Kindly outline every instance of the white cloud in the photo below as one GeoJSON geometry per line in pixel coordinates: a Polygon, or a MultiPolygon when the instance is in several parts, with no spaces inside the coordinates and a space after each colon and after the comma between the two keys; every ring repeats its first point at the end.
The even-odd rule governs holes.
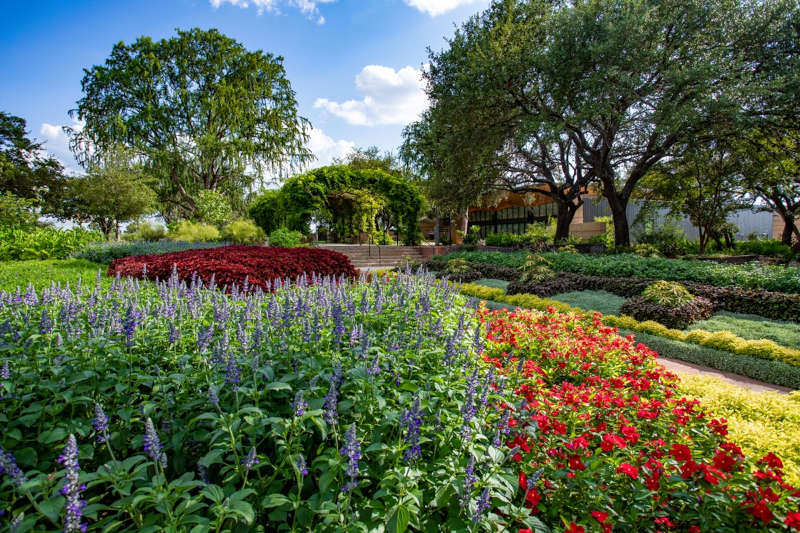
{"type": "Polygon", "coordinates": [[[215,9],[226,3],[243,8],[255,7],[260,15],[265,11],[275,13],[280,13],[280,5],[285,4],[298,9],[311,20],[315,20],[319,24],[325,24],[325,19],[319,12],[318,4],[330,3],[337,0],[210,0],[211,4],[215,9]]]}
{"type": "Polygon", "coordinates": [[[432,16],[437,16],[465,5],[475,3],[480,0],[404,0],[406,4],[432,16]]]}
{"type": "MultiPolygon", "coordinates": [[[[55,125],[47,123],[43,123],[40,128],[40,134],[43,138],[44,143],[43,148],[46,152],[57,159],[64,166],[68,173],[73,174],[79,172],[79,167],[69,147],[69,138],[63,130],[64,125],[55,125]]],[[[84,122],[73,119],[69,127],[77,131],[81,131],[84,126],[84,122]]]]}
{"type": "Polygon", "coordinates": [[[355,142],[344,140],[335,140],[331,137],[325,134],[321,129],[313,128],[309,133],[308,149],[316,156],[316,160],[311,164],[314,166],[323,166],[331,164],[335,158],[339,158],[343,157],[355,149],[355,142]]]}
{"type": "Polygon", "coordinates": [[[362,100],[350,100],[340,103],[324,98],[317,98],[313,107],[323,109],[346,120],[349,124],[366,126],[396,124],[404,125],[414,121],[428,106],[428,100],[424,91],[425,83],[422,77],[422,70],[407,66],[397,71],[389,67],[378,65],[367,65],[355,78],[356,89],[364,96],[362,100]]]}

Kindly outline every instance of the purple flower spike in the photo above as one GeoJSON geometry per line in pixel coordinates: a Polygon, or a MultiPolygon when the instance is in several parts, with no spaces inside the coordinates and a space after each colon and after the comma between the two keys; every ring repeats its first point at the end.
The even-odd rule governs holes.
{"type": "Polygon", "coordinates": [[[406,424],[407,433],[403,441],[411,446],[404,452],[404,461],[409,462],[421,456],[421,449],[419,444],[420,432],[422,424],[423,415],[421,411],[419,397],[417,397],[414,402],[410,410],[404,412],[401,419],[402,423],[406,424]]]}
{"type": "Polygon", "coordinates": [[[108,417],[104,412],[101,405],[98,403],[94,403],[95,418],[91,422],[97,434],[98,442],[105,443],[108,439],[108,417]]]}
{"type": "Polygon", "coordinates": [[[249,471],[253,469],[256,465],[260,463],[260,461],[257,456],[256,451],[254,447],[252,447],[249,452],[247,456],[241,460],[244,466],[245,470],[249,471]]]}
{"type": "Polygon", "coordinates": [[[17,466],[15,459],[11,452],[6,452],[0,447],[0,475],[4,474],[8,476],[14,486],[18,488],[22,486],[27,480],[24,475],[17,466]]]}
{"type": "Polygon", "coordinates": [[[297,463],[297,468],[300,473],[303,477],[307,476],[308,474],[307,466],[305,457],[302,454],[298,456],[297,463]]]}
{"type": "Polygon", "coordinates": [[[361,455],[360,443],[357,439],[356,426],[354,422],[348,429],[345,434],[344,445],[340,450],[340,455],[348,460],[345,472],[351,479],[341,490],[343,492],[351,490],[357,487],[358,483],[357,479],[359,472],[359,462],[361,455]]]}
{"type": "Polygon", "coordinates": [[[485,512],[490,506],[490,492],[488,487],[484,488],[477,502],[475,512],[473,516],[473,521],[477,522],[481,520],[482,516],[485,512]]]}
{"type": "Polygon", "coordinates": [[[152,460],[161,463],[162,468],[166,468],[167,464],[166,454],[164,454],[158,435],[151,419],[148,417],[146,420],[146,425],[143,443],[143,447],[145,452],[152,460]]]}
{"type": "Polygon", "coordinates": [[[294,412],[295,416],[300,417],[304,416],[305,410],[308,406],[307,402],[303,399],[303,391],[298,391],[295,396],[295,398],[291,405],[294,412]]]}
{"type": "Polygon", "coordinates": [[[66,497],[64,531],[66,532],[79,531],[86,531],[87,524],[81,522],[82,509],[87,503],[80,498],[80,493],[85,489],[85,485],[80,484],[79,479],[79,473],[78,452],[77,443],[74,435],[70,434],[61,456],[57,461],[65,467],[65,473],[64,477],[65,483],[60,492],[66,497]]]}
{"type": "Polygon", "coordinates": [[[4,361],[4,362],[1,369],[0,367],[0,378],[5,379],[9,379],[11,374],[9,362],[8,361],[4,361]]]}

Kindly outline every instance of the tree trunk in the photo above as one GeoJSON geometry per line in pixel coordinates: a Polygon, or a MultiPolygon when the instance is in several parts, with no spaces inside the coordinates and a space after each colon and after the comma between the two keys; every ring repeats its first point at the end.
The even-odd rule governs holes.
{"type": "Polygon", "coordinates": [[[463,236],[466,236],[468,232],[469,224],[469,210],[468,207],[465,211],[462,222],[462,228],[463,236]]]}
{"type": "Polygon", "coordinates": [[[698,226],[699,242],[699,254],[704,255],[707,242],[707,233],[702,226],[698,226]]]}
{"type": "Polygon", "coordinates": [[[621,198],[613,191],[606,195],[612,214],[612,218],[614,226],[615,247],[625,247],[630,246],[630,235],[626,210],[628,200],[621,198]]]}
{"type": "Polygon", "coordinates": [[[440,243],[440,221],[438,216],[437,215],[434,219],[434,242],[437,247],[440,243]]]}
{"type": "Polygon", "coordinates": [[[115,238],[116,242],[120,242],[121,238],[120,237],[120,224],[118,220],[115,220],[114,226],[115,230],[115,238]]]}
{"type": "Polygon", "coordinates": [[[784,226],[781,237],[781,242],[789,246],[793,245],[792,238],[793,240],[793,235],[800,235],[800,232],[796,225],[796,220],[793,214],[781,212],[778,212],[784,222],[784,226]]]}
{"type": "Polygon", "coordinates": [[[574,203],[570,202],[556,201],[557,205],[557,216],[556,229],[554,239],[554,245],[569,238],[570,230],[570,226],[578,208],[574,203]]]}

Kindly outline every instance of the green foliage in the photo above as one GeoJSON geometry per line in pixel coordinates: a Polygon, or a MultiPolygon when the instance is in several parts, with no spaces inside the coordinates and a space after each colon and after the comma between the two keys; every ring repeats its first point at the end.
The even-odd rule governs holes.
{"type": "Polygon", "coordinates": [[[557,278],[557,273],[551,269],[552,264],[549,260],[538,254],[529,254],[526,258],[525,262],[520,269],[521,273],[520,280],[526,283],[540,283],[544,281],[557,278]]]}
{"type": "Polygon", "coordinates": [[[287,229],[285,228],[278,228],[269,235],[269,245],[276,247],[284,247],[289,248],[302,246],[301,241],[303,236],[301,232],[287,229]]]}
{"type": "Polygon", "coordinates": [[[491,233],[486,236],[485,243],[487,246],[510,247],[520,247],[523,243],[523,238],[521,234],[507,233],[491,233]]]}
{"type": "Polygon", "coordinates": [[[39,259],[65,259],[74,253],[86,247],[89,243],[102,240],[102,236],[98,232],[85,230],[79,227],[72,229],[59,229],[49,226],[23,229],[22,228],[0,227],[0,261],[39,259]]]}
{"type": "Polygon", "coordinates": [[[401,240],[406,244],[417,244],[421,237],[418,223],[423,204],[423,196],[414,184],[398,176],[374,169],[354,169],[347,166],[327,166],[288,179],[281,190],[285,210],[291,214],[289,227],[307,232],[312,219],[324,221],[341,237],[357,236],[361,232],[370,232],[378,229],[385,231],[390,225],[398,228],[401,240]],[[383,220],[383,228],[378,228],[376,222],[383,220]]]}
{"type": "Polygon", "coordinates": [[[668,289],[645,296],[634,296],[625,301],[620,309],[620,313],[630,316],[641,322],[654,321],[667,327],[680,330],[699,320],[710,318],[714,311],[714,307],[710,300],[700,297],[693,297],[689,300],[677,305],[672,304],[677,300],[682,299],[686,296],[668,289]],[[670,304],[659,303],[667,300],[670,304]]]}
{"type": "Polygon", "coordinates": [[[741,254],[754,254],[775,257],[780,257],[789,260],[796,256],[791,247],[777,240],[758,239],[760,240],[754,240],[740,241],[735,244],[735,252],[741,254]]]}
{"type": "Polygon", "coordinates": [[[657,226],[651,223],[645,222],[643,232],[637,235],[636,239],[639,244],[646,244],[654,246],[662,255],[669,257],[674,257],[688,253],[691,245],[683,231],[678,224],[669,222],[657,226]]]}
{"type": "Polygon", "coordinates": [[[192,249],[200,249],[217,247],[229,244],[224,242],[201,242],[165,241],[149,242],[145,242],[99,243],[91,244],[78,253],[73,254],[74,258],[90,261],[96,264],[108,265],[115,259],[132,256],[161,254],[192,249]]]}
{"type": "MultiPolygon", "coordinates": [[[[282,196],[280,190],[264,190],[253,200],[248,209],[248,215],[266,234],[270,234],[275,230],[288,224],[291,217],[291,213],[287,213],[282,203],[282,196]]],[[[290,225],[290,229],[298,229],[291,227],[290,225]]]]}
{"type": "Polygon", "coordinates": [[[480,239],[480,227],[476,225],[472,225],[467,234],[463,238],[463,243],[466,244],[473,244],[473,245],[478,243],[480,239]]]}
{"type": "Polygon", "coordinates": [[[61,204],[65,197],[65,189],[68,180],[63,179],[63,168],[57,159],[49,156],[42,143],[29,138],[26,129],[27,125],[24,119],[0,111],[0,194],[11,194],[18,198],[38,201],[45,212],[51,214],[58,213],[61,209],[61,204]]]}
{"type": "Polygon", "coordinates": [[[270,171],[280,168],[293,168],[311,159],[311,152],[306,148],[308,121],[297,114],[297,102],[280,57],[260,51],[249,51],[243,45],[214,29],[204,30],[195,28],[161,40],[141,37],[131,44],[118,42],[103,65],[86,69],[82,83],[83,93],[74,114],[86,123],[82,131],[72,131],[72,145],[81,160],[91,159],[95,148],[104,149],[120,142],[132,147],[158,182],[155,187],[163,212],[174,218],[196,217],[195,194],[202,189],[219,190],[237,204],[245,191],[270,171]]]}
{"type": "Polygon", "coordinates": [[[659,249],[654,246],[650,244],[639,243],[632,246],[632,252],[636,255],[640,257],[660,257],[661,255],[659,249]]]}
{"type": "Polygon", "coordinates": [[[144,220],[130,223],[126,228],[123,238],[128,241],[157,241],[166,238],[167,234],[166,228],[162,225],[156,222],[144,220]]]}
{"type": "Polygon", "coordinates": [[[24,288],[30,285],[37,290],[49,288],[52,282],[59,284],[64,288],[68,282],[71,287],[75,287],[79,280],[83,285],[93,285],[99,278],[102,285],[109,285],[113,279],[102,277],[106,269],[103,265],[83,259],[51,260],[53,259],[41,260],[13,261],[6,261],[0,262],[0,291],[14,292],[18,288],[24,288]]]}
{"type": "Polygon", "coordinates": [[[466,260],[458,258],[448,260],[443,272],[448,275],[457,275],[466,273],[471,271],[472,269],[470,265],[466,260]]]}
{"type": "Polygon", "coordinates": [[[196,218],[201,222],[220,227],[231,218],[232,212],[230,203],[226,197],[218,191],[210,190],[201,190],[196,195],[194,199],[196,218]]]}
{"type": "Polygon", "coordinates": [[[572,244],[568,244],[559,247],[558,250],[559,253],[567,253],[578,254],[579,252],[577,248],[573,245],[572,244]]]}
{"type": "Polygon", "coordinates": [[[8,192],[0,192],[0,227],[32,228],[36,223],[38,219],[38,215],[35,210],[36,204],[35,200],[18,197],[12,193],[8,192]]]}
{"type": "Polygon", "coordinates": [[[221,239],[221,235],[218,229],[214,226],[188,220],[183,220],[178,223],[174,229],[169,232],[169,238],[175,241],[181,241],[193,243],[195,242],[216,241],[221,239]]]}
{"type": "Polygon", "coordinates": [[[227,224],[222,231],[222,236],[224,240],[238,244],[263,244],[266,239],[266,235],[262,229],[250,220],[235,220],[227,224]]]}
{"type": "Polygon", "coordinates": [[[689,303],[694,300],[694,296],[682,285],[676,282],[658,281],[645,288],[642,294],[643,298],[647,301],[656,304],[676,308],[689,303]]]}

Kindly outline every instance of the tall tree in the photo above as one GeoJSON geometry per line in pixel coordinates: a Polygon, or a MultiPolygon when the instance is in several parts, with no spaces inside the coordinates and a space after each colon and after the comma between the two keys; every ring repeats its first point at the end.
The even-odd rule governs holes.
{"type": "Polygon", "coordinates": [[[497,0],[487,11],[464,24],[443,52],[431,53],[427,87],[435,116],[440,106],[453,109],[442,115],[454,120],[452,128],[460,134],[449,147],[477,166],[486,164],[488,155],[481,142],[497,152],[497,139],[512,138],[520,124],[524,131],[560,131],[569,138],[586,170],[598,180],[612,211],[617,245],[629,245],[630,239],[626,207],[639,182],[655,164],[670,157],[678,145],[698,139],[714,125],[758,118],[748,104],[750,94],[763,90],[763,78],[753,78],[754,60],[747,55],[758,43],[789,40],[789,31],[780,32],[767,22],[797,11],[786,1],[712,0],[578,0],[559,2],[540,0],[497,0]],[[759,36],[754,27],[767,32],[759,36]],[[740,43],[748,53],[739,53],[740,43]]]}
{"type": "Polygon", "coordinates": [[[118,242],[120,238],[120,227],[122,223],[150,214],[156,210],[156,195],[149,185],[141,166],[134,161],[129,151],[121,147],[114,147],[104,152],[91,163],[86,176],[70,179],[70,187],[75,203],[76,219],[91,222],[97,226],[109,240],[114,235],[118,242]]]}
{"type": "Polygon", "coordinates": [[[215,30],[178,31],[177,37],[156,41],[143,36],[131,44],[117,43],[103,66],[95,66],[85,72],[82,84],[84,94],[71,114],[86,122],[82,131],[72,131],[72,147],[83,162],[90,162],[95,154],[117,144],[125,145],[144,161],[149,174],[155,177],[162,214],[170,218],[195,215],[195,195],[202,190],[220,191],[228,196],[234,205],[241,203],[243,192],[257,182],[263,182],[265,173],[293,168],[309,159],[311,154],[306,148],[308,121],[297,114],[297,102],[280,58],[261,51],[248,51],[239,43],[215,30]]]}
{"type": "Polygon", "coordinates": [[[704,254],[708,244],[712,239],[721,245],[727,217],[737,210],[746,207],[741,170],[741,162],[729,144],[716,141],[703,146],[692,145],[680,157],[656,166],[643,178],[640,195],[652,206],[666,206],[672,215],[685,215],[699,231],[699,252],[704,254]]]}
{"type": "Polygon", "coordinates": [[[53,203],[63,190],[64,184],[62,178],[64,169],[60,163],[45,152],[43,143],[31,139],[26,129],[26,120],[0,111],[0,193],[9,193],[21,198],[38,200],[47,211],[47,204],[53,203]]]}

